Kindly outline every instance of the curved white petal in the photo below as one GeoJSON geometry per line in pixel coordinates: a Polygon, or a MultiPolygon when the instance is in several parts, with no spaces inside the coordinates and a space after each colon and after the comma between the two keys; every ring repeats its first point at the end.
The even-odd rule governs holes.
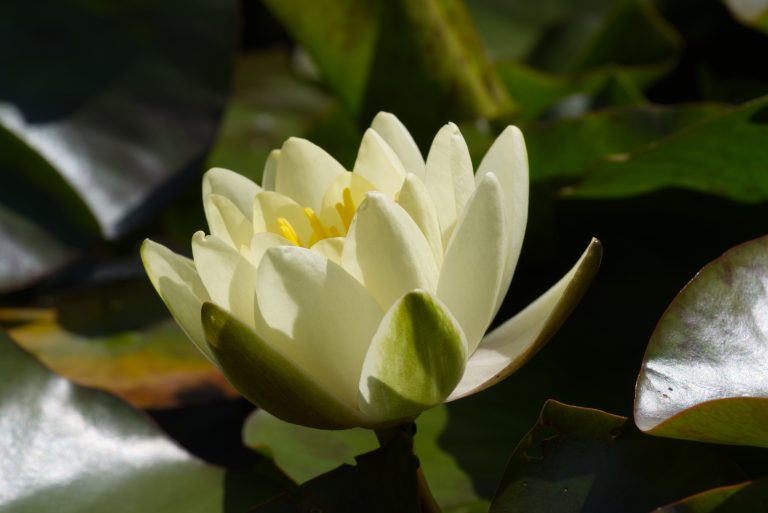
{"type": "Polygon", "coordinates": [[[398,118],[392,114],[387,112],[379,112],[374,118],[371,124],[371,128],[375,130],[390,147],[393,150],[408,173],[413,173],[423,180],[425,164],[423,157],[419,149],[410,133],[398,118]]]}
{"type": "Polygon", "coordinates": [[[278,165],[281,152],[278,148],[271,151],[266,160],[262,176],[262,186],[264,190],[271,191],[275,190],[278,165]]]}
{"type": "Polygon", "coordinates": [[[416,223],[431,247],[438,268],[443,264],[443,246],[441,232],[436,210],[428,191],[422,181],[414,173],[408,173],[398,196],[397,201],[416,223]]]}
{"type": "Polygon", "coordinates": [[[311,237],[312,229],[302,207],[292,199],[279,193],[270,191],[263,191],[256,196],[253,203],[253,233],[268,232],[283,235],[279,219],[282,218],[288,221],[302,243],[306,243],[311,237]]]}
{"type": "MultiPolygon", "coordinates": [[[[252,203],[255,196],[261,189],[259,186],[249,179],[233,171],[222,168],[213,168],[204,173],[202,189],[204,201],[211,194],[216,194],[227,198],[236,205],[243,215],[249,219],[252,213],[252,203]]],[[[205,201],[204,208],[207,208],[205,201]]]]}
{"type": "Polygon", "coordinates": [[[477,183],[488,173],[493,172],[497,176],[504,192],[510,223],[510,232],[508,260],[504,272],[503,284],[499,291],[495,311],[500,307],[510,283],[521,251],[527,222],[528,210],[529,188],[528,157],[524,139],[520,130],[514,126],[508,126],[494,142],[482,161],[475,177],[477,183]]]}
{"type": "Polygon", "coordinates": [[[505,211],[504,196],[499,182],[494,173],[488,173],[478,184],[474,194],[465,208],[448,245],[441,270],[436,294],[450,309],[461,325],[466,335],[470,354],[474,351],[494,316],[496,301],[503,277],[509,243],[508,221],[505,211]]]}
{"type": "Polygon", "coordinates": [[[206,289],[197,273],[193,262],[189,259],[175,253],[163,246],[148,239],[141,246],[141,257],[150,280],[173,316],[182,329],[200,351],[214,363],[215,359],[207,343],[200,316],[202,304],[210,299],[206,289]]]}
{"type": "Polygon", "coordinates": [[[427,158],[424,182],[432,197],[437,211],[444,242],[446,245],[457,219],[474,189],[474,183],[471,158],[466,143],[457,126],[451,122],[441,128],[434,139],[427,158]]]}
{"type": "Polygon", "coordinates": [[[394,152],[379,134],[374,130],[369,128],[364,134],[354,166],[354,173],[364,177],[380,191],[392,198],[399,191],[406,173],[402,164],[394,152]]]}
{"type": "Polygon", "coordinates": [[[250,250],[246,256],[250,260],[254,267],[258,268],[259,263],[268,249],[273,247],[293,245],[293,243],[283,237],[283,236],[268,232],[260,232],[254,234],[251,241],[250,250]]]}
{"type": "Polygon", "coordinates": [[[553,335],[578,302],[596,273],[602,253],[601,246],[597,239],[592,239],[589,246],[574,266],[553,286],[519,313],[488,334],[482,341],[476,351],[469,358],[464,376],[459,384],[447,400],[451,401],[481,391],[504,379],[514,372],[536,353],[553,335]]]}
{"type": "Polygon", "coordinates": [[[282,147],[278,161],[275,183],[275,191],[291,198],[303,207],[310,207],[316,212],[320,211],[324,192],[338,175],[347,171],[336,160],[321,148],[307,140],[298,138],[289,138],[282,147]]]}
{"type": "Polygon", "coordinates": [[[341,257],[343,250],[345,239],[342,237],[335,237],[323,239],[314,244],[310,249],[324,256],[335,263],[341,266],[341,257]]]}
{"type": "Polygon", "coordinates": [[[364,287],[339,266],[318,253],[300,247],[281,247],[268,250],[259,266],[256,290],[258,309],[264,326],[256,329],[293,362],[311,377],[349,405],[357,406],[357,390],[361,369],[371,339],[384,313],[364,287]]]}
{"type": "Polygon", "coordinates": [[[388,309],[392,303],[409,291],[419,288],[432,292],[436,290],[438,270],[430,247],[418,226],[402,208],[382,193],[372,192],[359,208],[348,233],[342,256],[342,266],[367,288],[384,310],[388,309]]]}
{"type": "Polygon", "coordinates": [[[247,218],[241,211],[228,197],[213,193],[206,196],[204,202],[210,233],[216,236],[238,250],[243,247],[248,247],[253,233],[252,223],[250,219],[250,214],[247,218]]]}
{"type": "Polygon", "coordinates": [[[194,234],[192,241],[192,248],[195,266],[199,276],[205,286],[212,301],[230,312],[243,322],[249,325],[254,325],[254,303],[256,272],[256,268],[236,250],[214,235],[206,235],[200,231],[194,234]]]}
{"type": "Polygon", "coordinates": [[[396,301],[385,315],[373,338],[360,374],[360,410],[374,421],[393,421],[412,418],[424,410],[444,401],[460,380],[465,368],[467,352],[466,340],[459,325],[450,312],[437,298],[422,289],[407,293],[396,301]]]}

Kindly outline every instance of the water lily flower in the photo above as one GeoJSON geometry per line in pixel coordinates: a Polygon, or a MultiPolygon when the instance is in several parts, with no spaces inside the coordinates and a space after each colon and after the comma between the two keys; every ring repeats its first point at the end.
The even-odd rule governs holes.
{"type": "Polygon", "coordinates": [[[335,429],[354,427],[382,428],[408,422],[425,409],[481,391],[516,371],[554,332],[578,300],[594,274],[600,258],[600,244],[594,239],[573,268],[557,283],[517,315],[486,334],[507,292],[520,254],[527,220],[529,178],[526,147],[520,130],[510,125],[495,141],[474,173],[467,145],[456,125],[449,123],[438,132],[425,160],[408,131],[394,115],[380,112],[365,133],[352,172],[307,139],[290,138],[267,159],[261,186],[229,170],[211,169],[203,178],[203,203],[211,234],[196,232],[192,239],[192,261],[148,239],[142,247],[142,257],[151,281],[186,334],[246,398],[283,420],[313,427],[335,429]]]}

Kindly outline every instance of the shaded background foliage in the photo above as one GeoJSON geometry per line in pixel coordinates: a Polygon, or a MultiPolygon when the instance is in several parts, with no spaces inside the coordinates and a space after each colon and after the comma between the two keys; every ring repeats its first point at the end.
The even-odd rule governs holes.
{"type": "MultiPolygon", "coordinates": [[[[199,199],[200,173],[210,165],[231,168],[258,181],[267,153],[293,134],[308,137],[351,168],[363,130],[380,109],[398,114],[425,152],[436,130],[447,121],[457,122],[469,143],[475,165],[503,125],[517,123],[527,136],[532,184],[531,214],[521,261],[498,320],[506,319],[560,277],[593,234],[602,240],[606,251],[600,273],[580,306],[549,345],[517,374],[490,390],[439,409],[445,420],[429,436],[469,490],[466,496],[449,498],[456,511],[483,511],[494,496],[506,464],[549,398],[631,417],[635,382],[649,337],[666,306],[697,270],[732,246],[765,234],[768,215],[768,84],[766,16],[739,17],[719,0],[547,0],[508,2],[497,0],[407,0],[358,2],[350,0],[244,0],[177,2],[13,1],[0,8],[0,310],[0,322],[12,339],[52,370],[79,384],[103,388],[148,411],[164,430],[195,455],[229,468],[269,468],[275,494],[289,487],[267,458],[280,450],[253,452],[240,443],[240,428],[251,409],[188,344],[148,285],[138,259],[138,244],[147,236],[189,254],[189,235],[205,226],[199,199]]],[[[632,481],[623,498],[604,489],[585,489],[587,499],[564,511],[642,511],[708,488],[768,475],[765,450],[691,444],[696,448],[674,446],[670,451],[690,451],[691,465],[706,460],[693,481],[679,482],[657,471],[664,459],[642,461],[649,470],[613,477],[632,481]],[[652,488],[661,502],[651,504],[627,499],[647,496],[652,488]]],[[[568,418],[581,414],[549,404],[542,417],[568,418]]],[[[577,432],[599,446],[603,435],[582,425],[577,432]]],[[[12,385],[5,382],[3,400],[13,405],[12,385]]],[[[524,470],[509,467],[503,483],[524,470]]]]}

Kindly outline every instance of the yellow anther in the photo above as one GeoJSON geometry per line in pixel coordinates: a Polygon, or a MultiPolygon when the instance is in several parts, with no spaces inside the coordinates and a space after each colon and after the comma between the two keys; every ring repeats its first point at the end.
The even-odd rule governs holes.
{"type": "Polygon", "coordinates": [[[309,246],[313,245],[317,241],[327,238],[330,236],[326,228],[322,223],[313,210],[308,207],[304,207],[304,213],[308,220],[313,233],[311,239],[309,246]]]}
{"type": "Polygon", "coordinates": [[[349,187],[344,187],[342,194],[342,203],[336,203],[335,207],[344,226],[348,230],[355,212],[356,208],[352,199],[351,191],[349,187]]]}
{"type": "Polygon", "coordinates": [[[297,233],[293,227],[287,219],[283,217],[278,217],[277,222],[279,227],[282,235],[288,240],[297,246],[301,246],[297,233]]]}

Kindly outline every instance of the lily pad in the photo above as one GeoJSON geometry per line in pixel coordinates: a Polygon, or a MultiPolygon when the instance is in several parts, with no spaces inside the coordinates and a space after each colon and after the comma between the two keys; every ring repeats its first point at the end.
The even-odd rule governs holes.
{"type": "Polygon", "coordinates": [[[755,203],[768,200],[768,175],[765,164],[768,160],[768,147],[765,143],[768,137],[768,97],[763,97],[717,115],[630,153],[602,162],[577,186],[571,191],[574,196],[584,198],[617,198],[642,194],[665,188],[683,188],[749,203],[755,203]]]}
{"type": "Polygon", "coordinates": [[[597,410],[566,405],[550,399],[545,405],[538,422],[518,446],[510,460],[491,508],[491,513],[527,511],[580,512],[607,512],[646,513],[657,506],[712,487],[737,482],[744,478],[740,470],[704,445],[650,437],[639,432],[628,419],[597,410]]]}
{"type": "Polygon", "coordinates": [[[105,393],[76,386],[50,372],[0,333],[0,422],[0,510],[9,513],[33,512],[38,513],[94,513],[106,511],[118,513],[141,511],[151,513],[175,512],[226,513],[238,512],[283,490],[284,483],[276,472],[263,469],[244,475],[208,465],[185,452],[163,434],[151,421],[122,401],[105,393]]]}
{"type": "Polygon", "coordinates": [[[660,320],[651,337],[637,384],[635,407],[635,421],[640,429],[656,435],[721,443],[768,447],[768,322],[768,237],[763,237],[733,248],[703,268],[674,299],[660,320]]]}
{"type": "Polygon", "coordinates": [[[192,344],[172,319],[146,280],[134,281],[129,280],[72,290],[51,299],[49,307],[0,309],[0,322],[17,343],[40,359],[48,368],[78,384],[107,390],[141,408],[166,408],[203,402],[237,395],[220,372],[192,344]]]}
{"type": "Polygon", "coordinates": [[[653,513],[741,513],[765,511],[768,506],[768,480],[763,479],[756,481],[741,483],[735,485],[720,487],[700,493],[660,508],[653,513]]]}

